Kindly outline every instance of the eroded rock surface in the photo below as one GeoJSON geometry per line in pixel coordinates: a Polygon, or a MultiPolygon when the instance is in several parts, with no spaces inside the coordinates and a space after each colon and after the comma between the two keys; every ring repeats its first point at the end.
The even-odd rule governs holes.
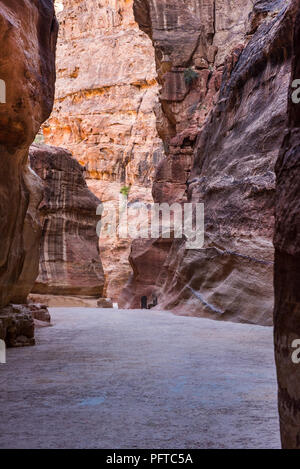
{"type": "Polygon", "coordinates": [[[185,242],[170,243],[170,250],[163,242],[161,255],[155,254],[160,244],[157,240],[147,241],[150,251],[145,247],[142,255],[140,242],[133,243],[131,254],[134,276],[128,289],[124,291],[128,306],[137,306],[141,300],[134,292],[153,291],[159,296],[159,306],[180,313],[262,324],[272,324],[273,294],[272,282],[273,264],[272,238],[274,218],[273,214],[275,179],[274,168],[286,123],[287,93],[290,71],[292,11],[288,1],[254,2],[235,2],[235,9],[231,8],[230,2],[191,2],[187,5],[180,2],[157,2],[153,0],[135,0],[135,14],[141,28],[150,34],[155,46],[159,78],[162,85],[160,100],[162,113],[158,123],[159,132],[169,148],[168,154],[158,168],[153,187],[153,195],[156,202],[192,202],[205,204],[205,246],[199,250],[187,250],[185,242]],[[161,264],[153,272],[161,271],[160,277],[137,275],[140,265],[147,264],[146,259],[152,256],[161,264]]]}
{"type": "MultiPolygon", "coordinates": [[[[291,87],[289,92],[288,109],[288,123],[287,130],[276,166],[277,183],[276,196],[275,257],[275,311],[274,315],[275,335],[275,352],[278,378],[279,398],[279,407],[282,445],[286,449],[300,449],[300,393],[299,389],[300,375],[300,366],[297,362],[297,343],[292,347],[293,342],[300,339],[300,196],[300,170],[299,166],[300,150],[300,105],[292,102],[292,93],[296,90],[291,87]],[[294,362],[291,357],[294,351],[295,353],[294,362]]],[[[293,43],[293,60],[291,82],[300,78],[300,0],[295,0],[293,4],[295,23],[293,43]]]]}
{"type": "MultiPolygon", "coordinates": [[[[103,219],[112,212],[116,213],[116,234],[104,234],[102,229],[100,240],[100,254],[105,274],[105,279],[104,296],[111,299],[122,307],[124,302],[123,298],[120,295],[129,278],[132,271],[128,260],[130,253],[131,241],[128,237],[121,239],[118,234],[120,217],[119,219],[120,198],[122,198],[120,192],[124,185],[119,182],[110,182],[87,179],[87,183],[90,190],[103,202],[105,209],[103,219]]],[[[147,205],[153,203],[151,188],[138,185],[134,185],[130,187],[128,199],[128,205],[143,203],[147,205]]],[[[112,217],[109,215],[108,220],[112,217]]]]}
{"type": "MultiPolygon", "coordinates": [[[[28,338],[28,342],[32,344],[31,323],[30,315],[20,313],[20,319],[15,319],[18,314],[13,307],[7,306],[10,302],[17,303],[25,302],[38,273],[39,251],[39,243],[41,228],[37,212],[37,207],[42,197],[41,184],[38,177],[30,171],[27,164],[28,150],[41,124],[48,118],[53,105],[55,76],[55,48],[57,33],[57,25],[52,0],[30,2],[23,0],[3,0],[0,6],[0,26],[2,51],[0,62],[0,71],[1,87],[5,82],[5,102],[0,104],[0,140],[1,162],[0,189],[0,235],[1,239],[0,252],[0,308],[6,307],[3,311],[6,318],[5,322],[17,321],[17,334],[28,338]],[[14,309],[11,321],[9,318],[11,309],[14,309]]],[[[7,339],[9,343],[16,341],[7,339]]]]}
{"type": "Polygon", "coordinates": [[[88,190],[84,177],[84,169],[72,156],[68,151],[63,149],[44,145],[32,145],[30,149],[30,166],[40,177],[44,183],[44,196],[39,208],[43,221],[43,231],[41,245],[39,275],[31,292],[39,294],[98,297],[102,297],[104,282],[104,275],[99,252],[98,237],[96,232],[97,222],[101,219],[96,213],[100,200],[88,190]]]}
{"type": "Polygon", "coordinates": [[[34,345],[35,344],[34,333],[34,322],[30,308],[25,305],[15,305],[11,304],[0,309],[0,339],[5,341],[7,347],[18,347],[34,345]]]}
{"type": "MultiPolygon", "coordinates": [[[[89,188],[105,202],[110,202],[117,205],[121,187],[131,185],[131,198],[147,202],[152,199],[151,190],[154,168],[161,158],[163,151],[162,143],[157,134],[154,110],[158,102],[158,85],[156,79],[154,52],[150,39],[139,28],[134,20],[133,9],[133,0],[106,0],[99,2],[92,0],[64,0],[64,9],[59,15],[60,29],[57,53],[57,77],[55,106],[50,119],[44,129],[45,140],[47,144],[68,148],[79,162],[85,165],[89,188]]],[[[128,260],[130,241],[113,239],[101,241],[101,256],[107,280],[105,289],[108,297],[118,301],[120,291],[126,282],[131,271],[128,260]]]]}
{"type": "Polygon", "coordinates": [[[85,165],[88,177],[109,181],[121,181],[133,184],[142,183],[149,186],[151,182],[153,169],[153,158],[158,158],[161,151],[161,143],[157,136],[154,111],[158,91],[153,50],[150,39],[140,31],[133,17],[132,2],[123,0],[117,2],[109,0],[97,2],[90,0],[64,0],[64,10],[59,14],[60,30],[57,51],[57,77],[55,106],[50,119],[43,130],[47,144],[62,146],[70,150],[75,158],[85,165]]]}

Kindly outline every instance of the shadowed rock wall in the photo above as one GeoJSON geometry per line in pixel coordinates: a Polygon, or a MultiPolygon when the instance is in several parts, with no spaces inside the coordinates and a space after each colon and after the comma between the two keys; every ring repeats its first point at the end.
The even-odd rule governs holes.
{"type": "Polygon", "coordinates": [[[156,202],[199,202],[205,204],[205,244],[201,250],[187,250],[184,242],[160,240],[134,242],[130,253],[134,273],[124,295],[126,306],[138,306],[141,294],[155,291],[159,298],[159,307],[181,313],[236,321],[271,324],[273,305],[273,253],[272,238],[274,219],[275,164],[286,124],[286,97],[290,74],[292,11],[287,1],[244,3],[235,2],[235,10],[228,1],[189,2],[189,6],[180,2],[157,2],[153,0],[135,0],[135,16],[143,30],[149,33],[155,46],[157,66],[162,88],[160,99],[162,113],[158,123],[159,132],[169,148],[167,156],[159,165],[153,185],[153,195],[156,202]],[[143,274],[142,268],[151,257],[158,264],[151,270],[159,275],[143,274]],[[189,76],[194,76],[192,83],[185,79],[189,76]]]}
{"type": "MultiPolygon", "coordinates": [[[[0,308],[5,307],[5,315],[9,313],[7,305],[11,302],[18,303],[26,302],[26,298],[34,283],[38,273],[39,251],[39,241],[41,233],[41,227],[37,212],[37,207],[42,197],[41,180],[28,169],[28,149],[41,125],[48,117],[53,106],[55,75],[55,47],[58,28],[52,0],[35,1],[19,0],[2,0],[0,4],[0,33],[2,49],[0,61],[0,77],[6,84],[6,102],[0,104],[0,141],[1,161],[0,184],[0,308]]],[[[32,329],[30,324],[27,329],[23,326],[18,329],[18,335],[22,335],[32,344],[32,329]]],[[[10,326],[5,326],[7,320],[2,320],[1,338],[6,338],[12,331],[10,326]]],[[[27,324],[22,318],[20,324],[27,324]]],[[[16,311],[10,311],[15,316],[16,311]]]]}
{"type": "MultiPolygon", "coordinates": [[[[292,362],[292,355],[297,349],[292,347],[293,341],[300,339],[300,168],[299,164],[300,152],[300,104],[293,103],[291,94],[295,91],[291,86],[288,97],[288,120],[287,129],[276,167],[277,182],[276,195],[276,219],[274,243],[275,247],[275,310],[274,314],[275,336],[275,354],[277,367],[278,381],[279,408],[282,444],[285,449],[300,449],[300,365],[292,362]]],[[[293,58],[291,82],[300,78],[300,0],[294,0],[293,5],[293,14],[295,21],[293,44],[293,58]]]]}

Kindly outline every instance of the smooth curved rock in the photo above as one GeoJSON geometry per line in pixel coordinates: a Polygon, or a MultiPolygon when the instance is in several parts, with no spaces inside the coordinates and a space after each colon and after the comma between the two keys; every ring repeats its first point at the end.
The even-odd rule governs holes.
{"type": "MultiPolygon", "coordinates": [[[[163,86],[160,98],[163,116],[158,122],[160,134],[169,147],[168,155],[158,168],[153,187],[153,195],[156,202],[192,202],[205,204],[205,244],[202,250],[187,250],[184,242],[175,242],[160,265],[161,277],[152,276],[152,289],[158,291],[159,307],[180,313],[266,325],[272,324],[273,296],[273,248],[272,244],[275,177],[274,168],[286,123],[286,96],[289,82],[293,16],[289,2],[271,2],[250,4],[238,3],[237,6],[245,21],[237,21],[237,11],[232,12],[228,2],[192,2],[188,5],[173,1],[175,11],[186,10],[173,16],[169,3],[152,0],[136,0],[136,17],[145,31],[145,23],[150,21],[148,29],[155,45],[160,81],[163,86]],[[198,75],[183,98],[183,81],[186,70],[194,70],[198,75]],[[198,29],[199,42],[193,56],[188,56],[191,39],[198,29]],[[209,28],[210,8],[217,7],[212,36],[209,28]],[[188,31],[192,34],[188,40],[189,48],[178,47],[179,42],[184,40],[188,31]],[[197,60],[200,56],[208,62],[205,66],[197,60]],[[197,27],[205,20],[207,29],[197,27]],[[209,72],[205,81],[203,75],[205,70],[209,72]],[[216,47],[214,54],[210,53],[212,46],[216,47]]],[[[132,300],[126,306],[138,305],[133,289],[123,294],[132,300]]],[[[138,291],[149,288],[149,280],[145,286],[141,278],[138,291]]],[[[136,246],[133,242],[131,257],[134,263],[136,246]]],[[[145,257],[151,257],[151,253],[145,252],[145,257]]]]}
{"type": "Polygon", "coordinates": [[[100,218],[96,213],[100,200],[90,192],[84,178],[84,169],[72,156],[68,151],[63,149],[44,145],[32,145],[30,149],[30,166],[40,177],[44,183],[44,197],[39,207],[43,221],[43,232],[41,244],[39,275],[31,293],[50,295],[82,296],[101,297],[103,292],[104,276],[99,250],[98,239],[96,231],[97,225],[100,218]]]}
{"type": "Polygon", "coordinates": [[[10,302],[21,303],[25,301],[38,273],[39,243],[41,228],[36,209],[42,197],[40,179],[30,172],[27,165],[28,149],[41,125],[48,117],[53,106],[55,75],[55,49],[58,25],[55,16],[52,0],[30,2],[23,0],[3,0],[0,6],[0,26],[2,50],[0,64],[0,79],[4,81],[6,90],[5,103],[0,103],[0,140],[1,162],[0,189],[0,235],[1,239],[0,252],[0,307],[4,307],[10,302]]]}

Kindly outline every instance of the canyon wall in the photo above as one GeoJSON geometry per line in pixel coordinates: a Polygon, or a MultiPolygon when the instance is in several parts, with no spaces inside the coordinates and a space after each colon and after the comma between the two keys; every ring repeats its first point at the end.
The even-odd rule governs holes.
{"type": "MultiPolygon", "coordinates": [[[[100,258],[98,238],[96,231],[97,224],[101,218],[96,213],[100,200],[90,192],[84,178],[84,170],[68,151],[63,149],[44,145],[32,145],[29,154],[31,167],[44,183],[44,196],[39,206],[42,222],[42,238],[41,242],[39,275],[32,290],[33,294],[46,295],[46,303],[48,295],[56,295],[76,297],[91,297],[98,298],[102,297],[104,284],[104,274],[100,258]]],[[[40,301],[44,302],[43,296],[40,301]]]]}
{"type": "MultiPolygon", "coordinates": [[[[288,100],[288,123],[287,130],[276,166],[277,181],[276,198],[276,219],[274,243],[275,247],[275,302],[274,323],[275,353],[277,368],[280,423],[282,444],[284,449],[300,449],[300,393],[299,389],[300,375],[300,370],[298,361],[300,341],[300,199],[300,169],[299,165],[300,151],[300,103],[293,102],[291,94],[296,91],[291,85],[288,100]],[[295,356],[292,361],[293,352],[295,356]]],[[[291,82],[300,79],[300,0],[293,1],[295,24],[293,44],[293,60],[291,82]]],[[[298,91],[295,98],[299,98],[298,91]]]]}
{"type": "Polygon", "coordinates": [[[142,30],[149,34],[154,44],[159,81],[162,86],[160,95],[161,111],[157,122],[159,134],[164,139],[167,156],[159,165],[153,185],[153,197],[156,202],[181,202],[205,203],[205,243],[202,249],[188,249],[184,240],[160,239],[133,242],[130,259],[134,272],[123,294],[123,300],[127,307],[138,307],[142,294],[158,296],[159,306],[179,313],[267,325],[272,323],[273,297],[273,254],[272,237],[274,222],[274,199],[275,179],[274,168],[286,124],[287,93],[290,73],[292,10],[288,1],[248,2],[214,1],[189,1],[189,6],[178,1],[134,0],[135,16],[142,30]]]}
{"type": "Polygon", "coordinates": [[[41,181],[28,167],[28,149],[41,125],[49,116],[53,105],[55,76],[55,48],[58,28],[52,0],[37,1],[13,0],[2,0],[0,6],[0,25],[2,49],[0,64],[1,91],[5,88],[5,100],[1,92],[0,117],[0,138],[1,160],[0,191],[0,235],[1,239],[0,252],[0,338],[6,340],[8,345],[29,345],[33,343],[33,321],[29,309],[25,306],[14,306],[10,303],[26,303],[26,299],[37,277],[39,261],[39,243],[41,228],[37,208],[42,197],[42,188],[41,181]]]}
{"type": "MultiPolygon", "coordinates": [[[[163,151],[162,143],[157,134],[154,110],[157,104],[158,86],[156,79],[154,52],[150,39],[138,27],[134,20],[132,0],[105,0],[101,2],[90,0],[63,0],[64,10],[58,14],[60,29],[57,51],[57,71],[56,98],[53,112],[43,130],[46,143],[68,149],[79,162],[85,166],[87,182],[91,190],[104,202],[111,203],[117,208],[120,191],[123,186],[131,187],[129,200],[152,202],[151,188],[154,168],[161,158],[163,151]]],[[[120,291],[126,282],[131,271],[128,260],[130,241],[115,238],[101,240],[101,257],[107,278],[106,295],[117,301],[120,291]]]]}

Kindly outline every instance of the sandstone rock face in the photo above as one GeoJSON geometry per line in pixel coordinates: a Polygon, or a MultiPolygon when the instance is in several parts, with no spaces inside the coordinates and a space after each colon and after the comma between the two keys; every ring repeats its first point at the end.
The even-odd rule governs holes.
{"type": "Polygon", "coordinates": [[[39,274],[32,292],[39,294],[101,297],[103,292],[104,275],[99,253],[98,240],[96,229],[100,217],[96,215],[97,208],[100,203],[96,196],[89,191],[84,178],[84,170],[68,151],[63,149],[44,145],[32,145],[30,149],[30,166],[44,182],[44,197],[39,207],[43,221],[43,231],[41,245],[39,274]]]}
{"type": "Polygon", "coordinates": [[[156,175],[153,190],[154,199],[167,201],[182,200],[186,197],[186,183],[193,161],[193,152],[195,141],[215,102],[220,86],[225,57],[245,41],[245,24],[252,7],[252,1],[238,1],[233,3],[229,0],[205,0],[182,2],[175,0],[135,0],[134,5],[135,17],[141,28],[150,35],[155,49],[158,78],[161,85],[160,99],[162,112],[158,113],[157,125],[160,136],[164,140],[167,151],[167,158],[162,161],[156,175]]]}
{"type": "MultiPolygon", "coordinates": [[[[34,305],[38,305],[42,302],[46,308],[51,307],[68,307],[95,308],[113,308],[113,304],[111,300],[107,298],[99,298],[88,296],[75,296],[40,294],[33,293],[28,296],[28,300],[33,302],[34,305]]],[[[34,319],[45,322],[45,320],[38,318],[43,316],[43,310],[41,314],[33,314],[34,319]]]]}
{"type": "Polygon", "coordinates": [[[153,50],[150,40],[139,29],[133,18],[132,2],[123,0],[119,1],[106,0],[96,3],[90,0],[64,0],[64,9],[59,15],[60,31],[57,49],[57,77],[55,106],[50,119],[44,129],[45,138],[47,143],[68,148],[76,159],[86,166],[87,177],[101,180],[150,184],[153,167],[153,159],[158,158],[161,150],[161,143],[156,134],[155,116],[153,110],[157,98],[158,86],[155,79],[156,75],[153,50]]]}
{"type": "Polygon", "coordinates": [[[272,236],[273,230],[273,210],[275,181],[274,168],[286,123],[286,98],[289,80],[290,64],[292,12],[288,2],[239,2],[235,2],[235,9],[230,8],[230,2],[170,2],[135,0],[136,18],[143,30],[150,34],[155,46],[159,78],[162,85],[161,98],[161,116],[158,121],[159,132],[169,148],[168,154],[158,167],[153,187],[153,195],[156,202],[184,202],[205,203],[205,244],[201,250],[188,250],[184,241],[175,240],[166,250],[166,241],[153,240],[141,249],[140,241],[132,245],[131,259],[134,275],[124,295],[126,306],[138,306],[140,299],[134,292],[155,292],[159,299],[159,306],[180,313],[237,321],[272,324],[273,292],[272,286],[273,256],[272,236]],[[151,257],[151,251],[161,266],[152,269],[156,276],[139,275],[141,265],[147,265],[146,259],[151,257]]]}
{"type": "MultiPolygon", "coordinates": [[[[5,307],[10,302],[21,303],[25,301],[38,273],[39,243],[41,228],[37,213],[37,207],[42,197],[40,180],[27,167],[28,149],[41,125],[48,117],[53,106],[55,75],[55,48],[57,33],[57,25],[52,0],[30,2],[23,0],[2,0],[0,7],[0,26],[2,46],[0,69],[1,88],[5,96],[1,96],[0,112],[0,139],[1,161],[0,192],[0,235],[1,239],[0,252],[0,308],[5,307]]],[[[19,323],[24,325],[27,321],[22,316],[19,323]]],[[[9,308],[5,310],[5,316],[9,316],[9,308]]],[[[14,310],[13,317],[18,314],[14,310]]],[[[28,327],[31,331],[31,322],[28,327]]]]}
{"type": "MultiPolygon", "coordinates": [[[[64,9],[58,14],[60,29],[57,51],[57,77],[55,106],[50,119],[44,129],[45,143],[67,148],[80,163],[85,166],[89,187],[98,197],[105,193],[105,201],[117,204],[121,186],[132,184],[131,194],[137,193],[142,200],[151,200],[151,187],[154,169],[162,154],[162,143],[157,135],[154,109],[157,104],[158,86],[156,79],[154,52],[150,39],[140,30],[134,20],[133,11],[133,0],[105,0],[98,2],[91,0],[64,0],[63,5],[64,9]]],[[[115,241],[101,243],[101,255],[107,278],[106,293],[117,302],[120,290],[127,280],[131,270],[128,262],[129,242],[115,241]],[[121,259],[120,263],[116,262],[117,257],[121,259]]]]}
{"type": "MultiPolygon", "coordinates": [[[[41,323],[46,323],[50,324],[51,320],[51,318],[47,305],[36,303],[29,303],[28,306],[30,308],[31,314],[36,323],[40,324],[41,323]]],[[[30,299],[30,294],[29,297],[30,299]]]]}
{"type": "MultiPolygon", "coordinates": [[[[132,271],[128,260],[130,252],[131,238],[121,239],[117,232],[115,236],[101,234],[100,241],[100,254],[105,274],[105,279],[104,296],[111,299],[122,307],[124,300],[120,297],[120,293],[126,284],[132,271]]],[[[123,184],[119,182],[110,182],[88,179],[87,182],[89,188],[103,203],[106,208],[106,212],[112,210],[117,214],[117,231],[119,227],[118,217],[120,202],[120,194],[123,184]]],[[[130,192],[128,198],[128,204],[140,203],[151,204],[153,201],[150,188],[137,185],[130,186],[130,192]]]]}
{"type": "MultiPolygon", "coordinates": [[[[299,409],[300,395],[299,387],[300,377],[300,365],[293,362],[292,357],[293,352],[297,352],[294,340],[300,340],[300,202],[300,171],[299,167],[300,149],[300,104],[293,103],[291,94],[295,91],[291,86],[288,101],[288,127],[276,166],[277,182],[276,196],[275,257],[275,311],[274,315],[275,335],[275,352],[278,377],[280,422],[282,443],[285,449],[300,449],[300,413],[299,409]]],[[[295,0],[293,4],[295,21],[292,71],[291,82],[300,78],[300,0],[295,0]]]]}
{"type": "Polygon", "coordinates": [[[5,341],[7,347],[18,347],[34,345],[35,344],[34,333],[34,322],[30,308],[24,305],[9,305],[0,309],[0,339],[5,341]]]}

